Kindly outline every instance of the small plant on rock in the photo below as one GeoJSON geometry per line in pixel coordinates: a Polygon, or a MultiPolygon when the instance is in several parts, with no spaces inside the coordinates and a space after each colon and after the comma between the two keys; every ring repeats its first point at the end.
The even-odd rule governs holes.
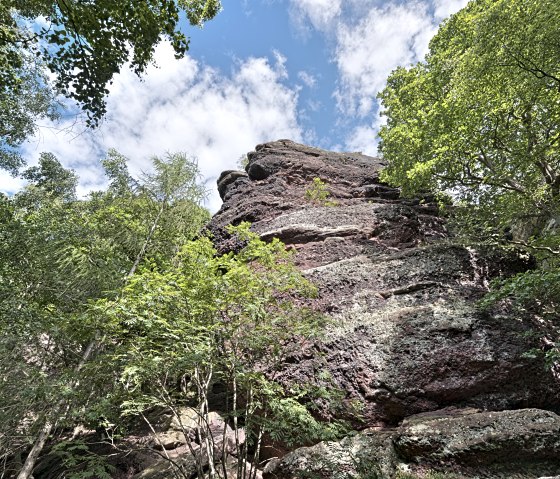
{"type": "Polygon", "coordinates": [[[338,202],[328,199],[331,194],[327,189],[327,185],[324,181],[317,177],[315,177],[312,182],[311,186],[305,191],[305,198],[311,202],[318,205],[323,206],[336,206],[338,202]]]}

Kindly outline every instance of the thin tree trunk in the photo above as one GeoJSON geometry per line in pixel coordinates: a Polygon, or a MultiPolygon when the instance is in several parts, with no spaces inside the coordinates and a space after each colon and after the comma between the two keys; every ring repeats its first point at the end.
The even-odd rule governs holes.
{"type": "MultiPolygon", "coordinates": [[[[259,429],[255,452],[254,451],[253,459],[249,476],[249,479],[256,479],[257,469],[260,462],[260,458],[261,448],[264,431],[264,426],[261,426],[259,429]]],[[[263,416],[263,419],[266,420],[267,414],[266,411],[263,416]]]]}
{"type": "Polygon", "coordinates": [[[251,433],[251,429],[249,417],[250,409],[252,409],[253,402],[252,387],[253,386],[249,386],[247,393],[247,402],[244,413],[245,419],[245,441],[243,453],[242,457],[243,457],[242,463],[241,478],[243,479],[247,479],[247,464],[249,455],[248,452],[248,446],[249,436],[251,433]]]}
{"type": "Polygon", "coordinates": [[[164,402],[170,409],[180,426],[188,448],[195,463],[197,470],[197,477],[204,478],[204,472],[202,464],[202,457],[201,455],[203,451],[202,445],[197,452],[192,445],[188,431],[183,424],[179,411],[175,408],[173,403],[165,386],[161,382],[159,383],[160,389],[160,396],[164,402]]]}
{"type": "Polygon", "coordinates": [[[36,440],[34,444],[32,449],[27,457],[25,462],[22,468],[17,477],[17,479],[29,479],[33,471],[36,462],[51,432],[53,425],[51,421],[47,419],[36,440]]]}
{"type": "MultiPolygon", "coordinates": [[[[242,469],[243,459],[241,453],[241,448],[239,438],[239,429],[237,411],[237,383],[236,378],[234,373],[232,382],[233,386],[233,416],[234,432],[236,451],[236,455],[238,459],[237,466],[237,478],[240,479],[242,478],[242,469]]],[[[247,436],[246,439],[247,442],[247,436]]]]}
{"type": "Polygon", "coordinates": [[[129,272],[126,277],[127,280],[133,276],[141,261],[145,254],[147,248],[154,234],[157,227],[162,214],[165,209],[167,199],[164,199],[156,217],[141,248],[141,249],[136,257],[134,262],[129,272]]]}
{"type": "MultiPolygon", "coordinates": [[[[30,478],[38,458],[43,449],[45,444],[64,405],[64,401],[59,401],[55,406],[49,415],[46,416],[45,422],[30,452],[27,457],[21,470],[16,479],[28,479],[30,478]]],[[[97,338],[90,342],[83,354],[81,359],[75,371],[79,372],[90,358],[97,340],[97,338]]],[[[77,386],[78,382],[76,381],[71,386],[73,388],[77,386]]]]}
{"type": "MultiPolygon", "coordinates": [[[[225,410],[224,425],[222,433],[222,447],[225,452],[228,448],[228,444],[227,433],[228,427],[229,405],[229,394],[226,394],[225,401],[225,410]]],[[[223,475],[223,479],[228,479],[227,462],[227,458],[225,454],[222,454],[221,461],[222,471],[223,475]]],[[[228,382],[226,380],[226,385],[228,382]]]]}
{"type": "Polygon", "coordinates": [[[150,421],[146,417],[142,412],[141,414],[142,418],[149,427],[152,432],[155,439],[160,446],[166,459],[170,462],[173,467],[173,473],[176,479],[182,477],[185,479],[189,478],[183,472],[181,467],[174,461],[170,457],[165,447],[150,421]]]}
{"type": "Polygon", "coordinates": [[[213,371],[211,365],[205,377],[198,378],[201,400],[200,411],[200,415],[199,419],[201,426],[204,430],[201,435],[204,441],[204,445],[206,449],[208,460],[208,469],[209,467],[208,475],[209,479],[214,479],[216,476],[214,446],[214,440],[211,428],[208,422],[209,409],[208,402],[208,394],[209,388],[212,378],[213,371]],[[200,381],[202,378],[202,384],[200,381]]]}

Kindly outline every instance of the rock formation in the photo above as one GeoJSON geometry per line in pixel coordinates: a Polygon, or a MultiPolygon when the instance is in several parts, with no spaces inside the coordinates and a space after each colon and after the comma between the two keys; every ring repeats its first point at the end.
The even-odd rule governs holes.
{"type": "Polygon", "coordinates": [[[408,477],[421,477],[429,469],[455,472],[458,477],[535,477],[560,474],[560,418],[554,414],[560,404],[559,381],[539,358],[528,358],[525,352],[542,346],[529,318],[512,317],[504,307],[484,312],[477,305],[492,278],[527,269],[529,260],[489,249],[468,248],[454,243],[435,204],[429,198],[410,200],[400,198],[399,191],[379,182],[383,161],[357,153],[333,153],[283,140],[258,146],[250,155],[246,172],[228,171],[220,176],[218,185],[224,204],[208,226],[222,252],[237,247],[224,228],[248,220],[263,238],[278,237],[296,252],[296,263],[320,291],[313,306],[331,318],[324,337],[288,359],[280,378],[287,383],[324,383],[325,378],[343,394],[342,407],[334,411],[325,406],[320,415],[346,419],[363,432],[337,443],[327,443],[295,451],[267,466],[269,477],[286,478],[313,472],[316,477],[408,477]],[[310,194],[319,184],[324,190],[322,195],[310,194]],[[368,476],[358,466],[373,472],[368,476]]]}

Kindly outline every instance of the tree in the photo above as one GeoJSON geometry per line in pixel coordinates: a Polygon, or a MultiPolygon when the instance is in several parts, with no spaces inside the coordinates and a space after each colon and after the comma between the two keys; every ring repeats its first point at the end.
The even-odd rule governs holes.
{"type": "Polygon", "coordinates": [[[74,0],[5,0],[0,6],[0,109],[0,166],[13,170],[23,163],[16,149],[26,137],[35,130],[36,118],[56,116],[55,92],[75,100],[86,113],[88,126],[96,126],[105,113],[108,87],[114,77],[127,62],[136,74],[141,75],[152,61],[155,47],[163,39],[170,40],[177,58],[184,56],[189,46],[189,40],[180,30],[179,25],[183,11],[192,26],[201,26],[216,15],[221,7],[220,0],[98,0],[94,1],[74,0]],[[47,78],[46,68],[54,75],[53,89],[47,78]]]}
{"type": "Polygon", "coordinates": [[[0,312],[0,426],[0,454],[5,458],[26,450],[30,443],[34,445],[18,473],[20,478],[28,478],[47,438],[57,424],[63,425],[86,413],[88,405],[100,398],[111,384],[96,383],[95,376],[85,379],[99,351],[101,325],[98,317],[90,315],[91,303],[102,298],[114,298],[143,261],[156,266],[165,264],[176,252],[175,245],[193,237],[209,216],[198,204],[205,190],[197,185],[197,167],[183,154],[169,155],[166,160],[155,158],[156,172],[136,181],[128,175],[124,158],[113,151],[106,162],[113,186],[106,192],[99,192],[84,200],[77,200],[75,194],[76,176],[63,168],[53,155],[43,155],[38,166],[27,170],[24,175],[31,182],[23,191],[10,198],[3,196],[0,205],[0,312]]]}
{"type": "Polygon", "coordinates": [[[108,92],[107,86],[125,63],[129,61],[134,73],[141,74],[152,60],[155,47],[164,37],[171,42],[177,57],[183,56],[188,49],[189,43],[187,38],[178,28],[181,10],[185,12],[191,25],[200,26],[215,16],[221,7],[219,0],[156,0],[128,1],[100,0],[93,2],[62,0],[8,0],[8,7],[13,9],[15,19],[24,19],[33,21],[38,17],[44,17],[47,25],[33,30],[26,30],[13,21],[11,27],[13,34],[6,42],[10,44],[24,45],[26,50],[35,49],[43,56],[48,67],[56,76],[55,85],[63,93],[79,102],[87,112],[90,123],[95,125],[105,112],[105,97],[108,92]]]}
{"type": "Polygon", "coordinates": [[[552,356],[558,357],[558,307],[560,300],[560,115],[560,3],[550,0],[475,0],[444,23],[431,41],[427,59],[408,68],[400,67],[388,77],[387,87],[379,94],[388,123],[380,131],[380,151],[390,164],[381,174],[384,180],[402,187],[403,193],[411,195],[427,191],[434,193],[447,192],[456,202],[451,211],[459,233],[469,241],[482,241],[505,247],[523,247],[538,259],[538,267],[497,284],[488,301],[506,300],[521,309],[522,314],[529,311],[539,318],[538,327],[544,329],[552,356]]]}
{"type": "Polygon", "coordinates": [[[380,151],[390,164],[383,174],[385,180],[403,187],[405,193],[412,194],[421,191],[446,191],[470,206],[476,206],[476,214],[484,217],[499,230],[510,226],[518,239],[523,240],[542,231],[547,224],[558,221],[560,192],[560,43],[556,40],[560,33],[560,3],[550,0],[476,0],[447,20],[430,43],[430,50],[425,60],[408,68],[400,67],[391,74],[380,96],[388,122],[380,131],[380,151]]]}
{"type": "Polygon", "coordinates": [[[1,87],[0,92],[0,167],[15,173],[24,162],[17,150],[18,146],[34,131],[37,119],[47,117],[55,119],[56,117],[54,93],[47,83],[44,66],[32,52],[27,50],[18,42],[17,27],[8,5],[3,2],[0,6],[0,83],[1,87]]]}
{"type": "Polygon", "coordinates": [[[297,299],[313,293],[314,289],[293,266],[292,256],[278,239],[266,244],[244,224],[230,231],[246,245],[236,254],[219,255],[208,237],[186,242],[166,270],[147,268],[135,275],[116,300],[98,301],[96,314],[107,318],[105,329],[109,343],[118,345],[112,351],[113,362],[107,355],[103,361],[120,374],[122,409],[127,414],[140,415],[150,424],[147,412],[157,406],[171,411],[182,428],[187,444],[191,444],[190,433],[194,430],[197,446],[189,445],[193,464],[176,466],[177,477],[206,477],[204,470],[208,466],[208,478],[227,478],[228,455],[237,457],[237,478],[254,479],[261,449],[262,436],[268,433],[287,442],[295,438],[302,442],[334,437],[339,430],[337,424],[319,424],[296,399],[307,391],[288,391],[272,380],[270,376],[289,352],[318,331],[321,317],[297,305],[297,299]],[[218,432],[213,429],[209,397],[216,383],[225,386],[229,394],[221,409],[227,421],[218,432]],[[184,424],[181,412],[188,405],[193,413],[195,426],[184,424]],[[232,436],[227,434],[228,423],[232,425],[232,436]],[[240,439],[242,428],[247,440],[240,439]]]}

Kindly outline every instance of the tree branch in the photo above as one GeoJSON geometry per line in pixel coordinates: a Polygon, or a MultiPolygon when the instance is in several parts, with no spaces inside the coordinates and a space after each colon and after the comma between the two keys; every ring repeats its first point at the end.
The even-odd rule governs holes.
{"type": "Polygon", "coordinates": [[[532,245],[528,243],[522,241],[510,240],[509,243],[521,246],[528,249],[536,251],[545,251],[551,254],[556,255],[560,255],[560,250],[555,250],[550,247],[546,246],[540,246],[532,245]]]}
{"type": "Polygon", "coordinates": [[[501,186],[505,187],[505,185],[510,187],[506,189],[510,189],[526,196],[528,196],[527,191],[518,183],[514,180],[508,176],[503,175],[498,172],[497,169],[491,159],[487,156],[485,151],[481,148],[480,154],[477,159],[485,166],[495,175],[500,178],[506,184],[501,186]]]}

